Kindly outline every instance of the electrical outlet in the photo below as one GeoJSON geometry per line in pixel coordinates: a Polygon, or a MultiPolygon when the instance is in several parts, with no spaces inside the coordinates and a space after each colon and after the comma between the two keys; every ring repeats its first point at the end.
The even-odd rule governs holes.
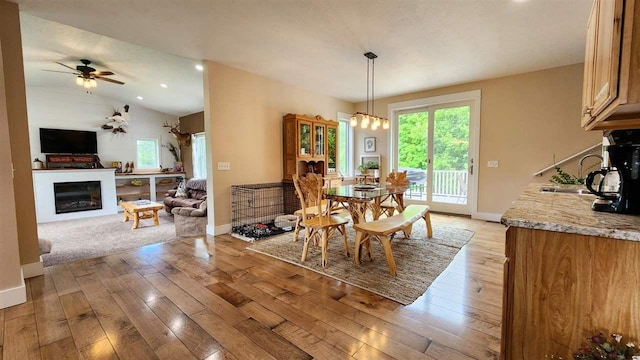
{"type": "Polygon", "coordinates": [[[494,161],[489,161],[487,162],[487,166],[490,167],[497,168],[499,165],[499,161],[497,160],[492,160],[494,161]]]}
{"type": "Polygon", "coordinates": [[[227,171],[231,170],[230,162],[218,162],[217,164],[217,168],[218,170],[227,171]]]}

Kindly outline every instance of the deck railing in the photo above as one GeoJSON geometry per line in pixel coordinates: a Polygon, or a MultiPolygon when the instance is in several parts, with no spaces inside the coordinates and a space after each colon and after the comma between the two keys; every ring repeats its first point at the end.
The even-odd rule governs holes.
{"type": "MultiPolygon", "coordinates": [[[[443,197],[466,198],[467,194],[468,175],[468,171],[464,170],[433,170],[433,196],[443,197]]],[[[412,199],[426,199],[426,188],[428,180],[419,183],[413,183],[405,196],[407,196],[412,199]]]]}

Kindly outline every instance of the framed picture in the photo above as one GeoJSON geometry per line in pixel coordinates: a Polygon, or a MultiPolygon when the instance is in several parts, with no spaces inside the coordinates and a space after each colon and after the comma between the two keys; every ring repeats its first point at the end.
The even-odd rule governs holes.
{"type": "Polygon", "coordinates": [[[374,137],[368,137],[364,138],[364,151],[367,152],[375,152],[376,150],[376,138],[374,137]]]}

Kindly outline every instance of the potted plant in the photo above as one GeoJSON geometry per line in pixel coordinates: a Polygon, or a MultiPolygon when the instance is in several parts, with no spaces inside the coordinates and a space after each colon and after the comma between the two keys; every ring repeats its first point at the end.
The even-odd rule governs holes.
{"type": "Polygon", "coordinates": [[[379,165],[378,163],[372,161],[368,161],[368,162],[361,164],[358,168],[360,172],[360,174],[364,174],[362,175],[373,173],[374,177],[378,177],[379,165]],[[369,171],[372,170],[374,171],[369,171]]]}

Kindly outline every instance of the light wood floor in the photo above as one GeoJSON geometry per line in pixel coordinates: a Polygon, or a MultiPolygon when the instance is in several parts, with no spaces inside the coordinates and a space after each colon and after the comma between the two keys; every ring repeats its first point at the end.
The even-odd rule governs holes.
{"type": "Polygon", "coordinates": [[[45,268],[45,275],[27,280],[28,303],[0,310],[0,360],[19,359],[146,359],[159,358],[182,359],[392,359],[494,359],[499,357],[504,243],[505,228],[499,224],[433,214],[432,223],[463,227],[475,231],[475,236],[461,251],[447,269],[414,304],[405,306],[307,270],[246,250],[249,244],[226,235],[214,237],[185,239],[169,243],[150,245],[136,250],[88,260],[45,268]]]}

